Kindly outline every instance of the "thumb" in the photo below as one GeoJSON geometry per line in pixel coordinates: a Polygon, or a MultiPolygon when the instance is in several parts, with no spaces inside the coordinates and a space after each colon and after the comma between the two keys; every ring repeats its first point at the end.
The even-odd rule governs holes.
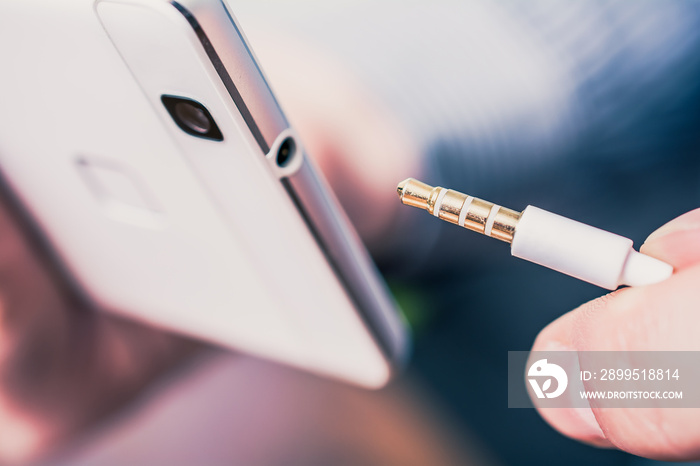
{"type": "MultiPolygon", "coordinates": [[[[695,331],[700,325],[700,289],[696,286],[700,281],[700,210],[694,210],[668,223],[649,236],[641,251],[674,265],[677,273],[663,282],[649,286],[623,289],[588,303],[554,321],[540,332],[532,351],[700,351],[700,342],[695,331]]],[[[659,459],[691,459],[700,457],[700,409],[650,408],[628,408],[600,409],[594,408],[573,408],[539,409],[540,413],[553,427],[566,435],[594,445],[616,447],[637,455],[659,459]]]]}
{"type": "Polygon", "coordinates": [[[641,252],[669,263],[677,270],[687,267],[700,261],[700,209],[695,209],[669,222],[658,229],[649,236],[641,248],[641,252]]]}

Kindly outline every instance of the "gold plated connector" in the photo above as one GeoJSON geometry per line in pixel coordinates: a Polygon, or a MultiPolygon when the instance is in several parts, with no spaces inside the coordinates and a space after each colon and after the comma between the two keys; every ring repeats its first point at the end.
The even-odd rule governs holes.
{"type": "Polygon", "coordinates": [[[520,218],[521,213],[494,204],[456,191],[439,187],[433,187],[414,179],[410,178],[399,183],[397,190],[402,203],[408,205],[426,210],[434,216],[447,221],[511,244],[516,226],[520,218]]]}

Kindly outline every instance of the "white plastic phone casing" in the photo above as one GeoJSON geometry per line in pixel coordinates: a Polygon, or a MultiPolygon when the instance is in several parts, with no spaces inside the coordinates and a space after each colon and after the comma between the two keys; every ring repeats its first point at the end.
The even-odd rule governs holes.
{"type": "Polygon", "coordinates": [[[6,182],[37,225],[80,290],[98,307],[196,337],[367,386],[381,386],[389,379],[394,357],[405,353],[405,331],[387,293],[332,198],[323,194],[310,209],[330,218],[353,259],[351,265],[368,277],[363,293],[375,302],[388,341],[380,342],[330,262],[280,179],[313,197],[323,192],[323,185],[300,150],[291,164],[281,169],[275,162],[276,146],[286,137],[295,135],[264,94],[256,93],[256,73],[239,73],[229,65],[247,50],[224,5],[215,0],[181,1],[178,6],[164,0],[103,1],[5,0],[0,5],[0,54],[4,66],[0,79],[0,165],[6,182]],[[193,137],[179,130],[159,100],[163,94],[193,98],[209,109],[225,138],[220,142],[193,137]],[[183,9],[199,21],[249,107],[261,132],[256,138],[227,89],[183,9]],[[269,147],[268,154],[261,148],[261,136],[269,147]]]}

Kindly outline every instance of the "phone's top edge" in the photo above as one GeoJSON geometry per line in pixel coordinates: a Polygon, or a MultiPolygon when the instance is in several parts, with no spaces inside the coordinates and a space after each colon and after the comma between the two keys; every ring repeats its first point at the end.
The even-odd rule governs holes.
{"type": "MultiPolygon", "coordinates": [[[[357,245],[353,246],[353,240],[339,233],[344,229],[335,223],[341,221],[332,214],[341,208],[336,202],[335,208],[319,209],[327,212],[326,216],[313,215],[305,220],[312,233],[317,229],[316,240],[356,307],[368,330],[374,337],[386,358],[391,373],[397,373],[405,364],[410,344],[406,334],[406,328],[395,313],[395,303],[389,297],[388,290],[377,285],[379,279],[363,247],[356,238],[357,245]]],[[[245,71],[258,77],[265,89],[259,88],[256,92],[264,92],[270,99],[260,99],[261,95],[249,96],[241,93],[244,103],[248,103],[247,96],[263,104],[250,109],[254,122],[268,124],[269,134],[274,136],[268,143],[268,148],[273,146],[275,138],[289,127],[244,36],[224,2],[208,0],[167,0],[183,14],[189,13],[188,21],[201,19],[200,28],[216,27],[215,22],[221,18],[211,18],[211,3],[219,3],[225,11],[226,18],[234,28],[247,52],[247,60],[240,65],[245,71]],[[276,114],[281,120],[269,121],[276,114]],[[255,110],[261,111],[256,116],[255,110]]],[[[316,201],[330,202],[328,193],[321,187],[316,175],[311,176],[310,166],[305,165],[305,169],[299,170],[290,179],[289,186],[304,187],[310,191],[299,199],[297,207],[305,210],[316,201]]],[[[220,69],[213,58],[212,60],[226,85],[226,80],[222,74],[227,72],[225,68],[220,69]]]]}
{"type": "Polygon", "coordinates": [[[267,154],[280,133],[290,127],[277,102],[246,40],[233,16],[223,2],[208,0],[167,0],[189,23],[246,123],[262,152],[267,154]],[[228,71],[235,70],[235,79],[228,71]]]}

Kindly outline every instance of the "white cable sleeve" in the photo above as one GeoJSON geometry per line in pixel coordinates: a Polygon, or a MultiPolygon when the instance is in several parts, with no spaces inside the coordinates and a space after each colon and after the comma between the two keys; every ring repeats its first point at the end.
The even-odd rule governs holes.
{"type": "Polygon", "coordinates": [[[517,225],[511,247],[511,255],[530,261],[610,290],[616,289],[621,285],[640,286],[659,282],[669,277],[673,271],[673,267],[664,262],[637,252],[633,248],[632,240],[549,212],[529,205],[523,212],[517,225]]]}

